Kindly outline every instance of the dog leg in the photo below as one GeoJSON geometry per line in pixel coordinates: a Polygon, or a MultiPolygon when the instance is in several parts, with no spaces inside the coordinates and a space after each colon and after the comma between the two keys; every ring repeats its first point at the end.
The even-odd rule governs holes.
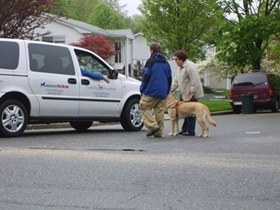
{"type": "Polygon", "coordinates": [[[201,128],[201,135],[200,133],[199,137],[202,137],[204,132],[204,128],[202,124],[203,118],[202,120],[201,116],[195,116],[197,117],[197,121],[199,124],[201,128]]]}
{"type": "Polygon", "coordinates": [[[197,120],[200,125],[201,129],[201,134],[198,136],[203,137],[208,137],[209,129],[206,125],[204,119],[203,121],[202,117],[197,117],[197,120]],[[204,134],[205,132],[205,136],[204,134]]]}
{"type": "Polygon", "coordinates": [[[175,131],[174,135],[178,136],[179,134],[179,120],[177,117],[175,120],[175,130],[173,131],[175,131]]]}
{"type": "Polygon", "coordinates": [[[204,131],[205,135],[202,135],[202,137],[208,137],[208,135],[209,131],[208,133],[208,128],[207,125],[204,129],[204,131]]]}
{"type": "Polygon", "coordinates": [[[203,128],[204,126],[204,132],[206,134],[201,137],[208,137],[209,129],[206,125],[204,121],[202,124],[203,128]]]}
{"type": "Polygon", "coordinates": [[[175,121],[176,120],[170,119],[171,125],[171,132],[167,135],[173,136],[174,135],[174,131],[175,121]]]}

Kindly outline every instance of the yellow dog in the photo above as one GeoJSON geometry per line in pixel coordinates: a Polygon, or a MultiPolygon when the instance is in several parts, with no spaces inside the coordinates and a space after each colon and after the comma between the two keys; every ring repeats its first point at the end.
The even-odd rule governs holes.
{"type": "Polygon", "coordinates": [[[195,115],[198,122],[201,127],[201,132],[200,137],[208,137],[209,131],[209,129],[205,123],[205,118],[212,125],[216,127],[217,123],[213,120],[210,114],[208,107],[201,103],[197,102],[181,102],[176,99],[171,93],[169,93],[166,99],[166,105],[168,108],[168,113],[170,118],[171,124],[171,133],[169,133],[169,135],[174,136],[178,136],[179,132],[179,118],[184,118],[190,116],[195,115]]]}

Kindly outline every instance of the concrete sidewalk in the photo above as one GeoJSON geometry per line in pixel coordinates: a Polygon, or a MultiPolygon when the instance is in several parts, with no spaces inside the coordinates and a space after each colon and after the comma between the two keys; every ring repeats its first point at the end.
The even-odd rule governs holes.
{"type": "MultiPolygon", "coordinates": [[[[31,124],[27,125],[26,131],[27,130],[46,129],[54,129],[67,128],[71,128],[71,125],[67,122],[65,123],[60,123],[42,124],[31,124]]],[[[229,111],[225,111],[213,112],[211,114],[212,116],[219,115],[231,114],[233,113],[232,110],[227,110],[229,111]]],[[[98,126],[106,124],[117,124],[118,122],[101,123],[97,121],[94,121],[92,125],[93,126],[98,126]]],[[[164,120],[169,120],[169,115],[165,113],[164,120]]]]}

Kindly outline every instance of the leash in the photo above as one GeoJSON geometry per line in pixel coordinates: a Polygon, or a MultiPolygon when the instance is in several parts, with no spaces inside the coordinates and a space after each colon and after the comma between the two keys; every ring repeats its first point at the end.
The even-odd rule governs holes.
{"type": "Polygon", "coordinates": [[[174,101],[173,101],[167,106],[173,109],[176,109],[176,118],[178,118],[178,108],[179,104],[183,103],[182,102],[178,100],[174,101]],[[173,106],[170,105],[174,104],[173,105],[173,106]]]}

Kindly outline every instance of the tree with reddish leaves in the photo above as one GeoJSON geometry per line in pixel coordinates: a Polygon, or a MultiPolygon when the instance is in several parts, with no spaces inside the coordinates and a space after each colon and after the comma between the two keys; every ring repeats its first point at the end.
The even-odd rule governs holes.
{"type": "Polygon", "coordinates": [[[97,54],[102,58],[105,60],[108,60],[111,56],[115,56],[117,53],[113,48],[109,41],[107,40],[105,36],[101,35],[87,35],[82,38],[81,38],[79,42],[75,43],[71,43],[71,45],[84,48],[96,53],[97,54]]]}
{"type": "Polygon", "coordinates": [[[37,37],[45,35],[51,32],[46,32],[43,34],[34,34],[34,29],[41,27],[50,22],[58,18],[59,17],[54,15],[48,14],[57,4],[52,0],[0,0],[0,38],[8,38],[31,39],[36,39],[37,37]]]}

